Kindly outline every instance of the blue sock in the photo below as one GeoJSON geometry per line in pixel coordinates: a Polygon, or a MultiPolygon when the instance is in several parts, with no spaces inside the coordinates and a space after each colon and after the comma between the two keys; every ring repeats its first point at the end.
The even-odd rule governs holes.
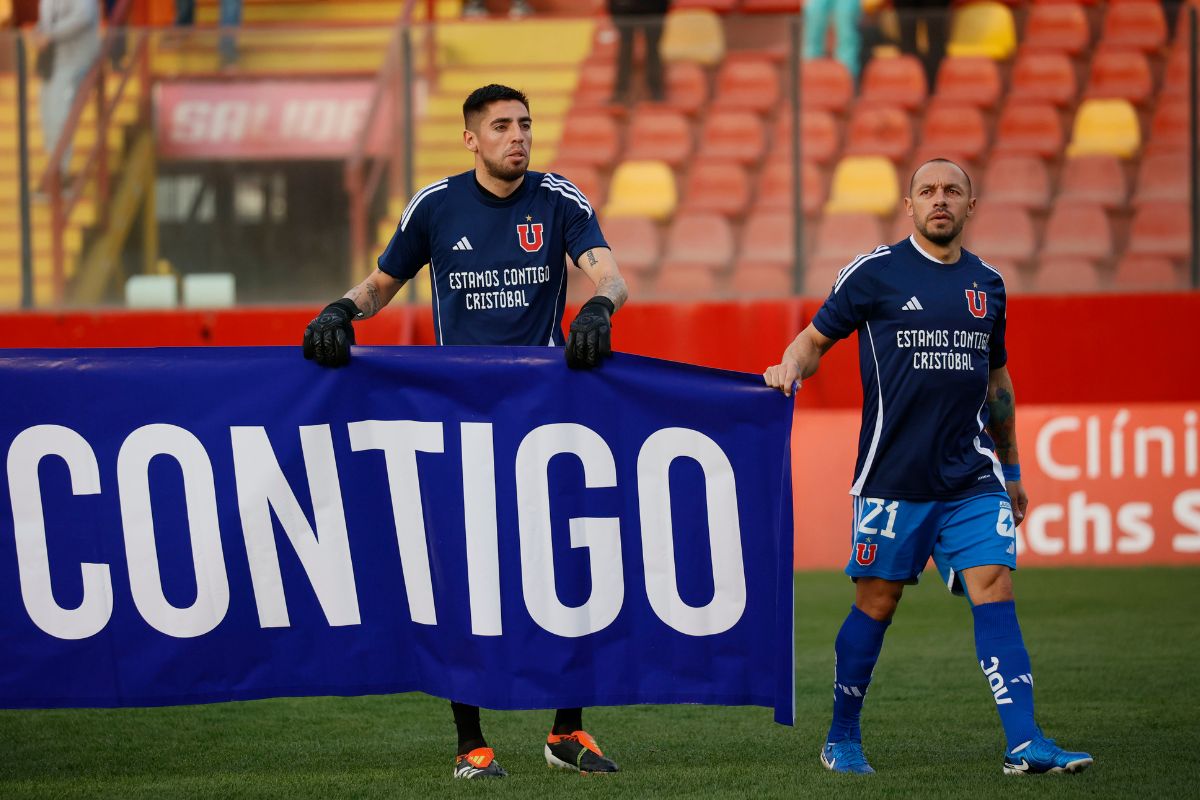
{"type": "Polygon", "coordinates": [[[975,640],[977,656],[991,688],[1007,741],[1009,750],[1034,738],[1038,734],[1034,716],[1033,682],[1030,659],[1022,638],[1013,601],[980,604],[973,607],[975,640]]]}
{"type": "Polygon", "coordinates": [[[861,742],[860,715],[872,674],[881,651],[884,635],[890,623],[877,621],[853,605],[835,640],[835,674],[833,719],[827,741],[834,743],[846,740],[861,742]]]}

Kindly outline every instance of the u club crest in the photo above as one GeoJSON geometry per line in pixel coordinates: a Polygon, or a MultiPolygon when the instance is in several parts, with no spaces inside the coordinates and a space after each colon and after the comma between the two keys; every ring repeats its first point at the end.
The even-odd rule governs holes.
{"type": "Polygon", "coordinates": [[[987,297],[986,292],[967,289],[965,292],[970,313],[975,317],[981,319],[986,316],[986,305],[987,297]]]}
{"type": "Polygon", "coordinates": [[[536,252],[542,248],[543,244],[543,229],[544,227],[542,223],[532,223],[530,224],[520,224],[516,226],[518,235],[518,242],[523,251],[531,253],[536,252]]]}
{"type": "Polygon", "coordinates": [[[860,565],[867,566],[874,562],[877,552],[878,544],[856,543],[855,559],[860,565]]]}

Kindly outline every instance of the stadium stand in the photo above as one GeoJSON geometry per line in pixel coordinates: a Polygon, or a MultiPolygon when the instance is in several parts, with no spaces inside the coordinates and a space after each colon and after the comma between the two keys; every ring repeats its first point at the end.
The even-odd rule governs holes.
{"type": "MultiPolygon", "coordinates": [[[[1136,111],[1128,101],[1123,99],[1091,99],[1080,104],[1074,122],[1072,138],[1065,153],[1071,157],[1095,154],[1110,154],[1128,158],[1136,154],[1141,144],[1140,126],[1136,111]]],[[[1043,155],[1054,155],[1054,151],[1044,150],[1043,155]]]]}
{"type": "Polygon", "coordinates": [[[928,92],[923,64],[915,56],[904,55],[896,57],[878,57],[871,60],[865,68],[858,100],[860,107],[878,104],[898,107],[908,111],[914,111],[924,104],[928,92]]]}
{"type": "Polygon", "coordinates": [[[1002,83],[999,69],[992,59],[981,57],[949,57],[944,59],[939,67],[935,99],[940,101],[973,105],[985,109],[992,109],[997,105],[1002,91],[1002,83]]]}
{"type": "Polygon", "coordinates": [[[702,162],[694,165],[688,172],[683,192],[680,211],[716,213],[728,218],[740,218],[748,208],[750,201],[750,182],[746,171],[741,165],[733,163],[707,163],[702,162]]]}
{"type": "Polygon", "coordinates": [[[1059,202],[1094,202],[1109,210],[1117,210],[1123,208],[1128,198],[1128,192],[1125,169],[1119,159],[1112,155],[1090,155],[1067,159],[1064,164],[1060,180],[1058,198],[1059,202]]]}
{"type": "Polygon", "coordinates": [[[1013,14],[1006,5],[996,2],[979,2],[962,6],[953,16],[949,41],[947,45],[947,54],[951,56],[978,56],[999,60],[1010,58],[1016,47],[1016,29],[1013,14]]]}
{"type": "Polygon", "coordinates": [[[880,215],[892,214],[900,199],[900,188],[896,170],[891,161],[880,156],[848,156],[840,161],[835,168],[830,190],[830,198],[825,206],[825,214],[864,212],[880,215]]]}

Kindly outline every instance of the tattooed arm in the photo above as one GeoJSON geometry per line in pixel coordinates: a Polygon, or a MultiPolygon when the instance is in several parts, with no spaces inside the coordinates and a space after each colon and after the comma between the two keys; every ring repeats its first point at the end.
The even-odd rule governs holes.
{"type": "MultiPolygon", "coordinates": [[[[1016,431],[1015,397],[1011,378],[1006,366],[990,371],[987,398],[989,417],[987,431],[995,443],[997,456],[1002,465],[1019,465],[1016,431]]],[[[1024,518],[1029,499],[1020,480],[1006,481],[1006,488],[1012,500],[1014,519],[1018,526],[1024,518]]]]}
{"type": "Polygon", "coordinates": [[[578,265],[596,285],[596,294],[608,298],[618,311],[628,298],[628,290],[610,249],[598,247],[585,251],[579,258],[578,265]]]}
{"type": "Polygon", "coordinates": [[[373,316],[389,303],[406,282],[388,275],[377,268],[364,281],[347,292],[344,297],[354,302],[360,312],[357,319],[365,319],[373,316]]]}

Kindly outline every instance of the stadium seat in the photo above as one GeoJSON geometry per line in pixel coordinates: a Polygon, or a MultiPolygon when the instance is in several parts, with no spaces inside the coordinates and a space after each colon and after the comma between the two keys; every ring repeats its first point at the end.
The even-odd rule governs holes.
{"type": "Polygon", "coordinates": [[[774,263],[791,264],[794,257],[794,234],[793,217],[790,212],[772,211],[752,213],[747,219],[740,236],[740,258],[761,263],[774,263]]]}
{"type": "Polygon", "coordinates": [[[718,270],[728,266],[734,254],[734,236],[729,222],[722,216],[705,212],[690,213],[681,211],[673,219],[667,231],[664,253],[664,265],[669,262],[683,262],[695,266],[718,270]]]}
{"type": "Polygon", "coordinates": [[[922,124],[921,145],[918,157],[920,161],[927,160],[919,156],[931,152],[942,153],[942,157],[973,162],[983,154],[987,146],[987,128],[982,112],[976,107],[969,105],[959,105],[938,101],[927,110],[922,124]]]}
{"type": "Polygon", "coordinates": [[[637,106],[632,114],[627,137],[627,143],[623,156],[629,160],[659,160],[677,169],[681,167],[688,161],[693,149],[691,128],[687,119],[681,112],[661,107],[637,106]]]}
{"type": "Polygon", "coordinates": [[[1075,68],[1065,53],[1049,53],[1023,52],[1017,59],[1013,67],[1009,97],[1012,101],[1035,102],[1048,102],[1060,107],[1068,105],[1074,101],[1077,92],[1075,68]]]}
{"type": "Polygon", "coordinates": [[[772,111],[779,105],[781,94],[779,69],[773,62],[763,57],[744,54],[731,54],[726,57],[717,71],[713,107],[718,109],[741,110],[762,114],[772,111]]]}
{"type": "Polygon", "coordinates": [[[617,166],[610,183],[609,196],[604,212],[604,217],[633,216],[642,216],[661,221],[667,219],[674,212],[677,200],[674,176],[669,165],[660,161],[624,161],[617,166]]]}
{"type": "Polygon", "coordinates": [[[1078,57],[1090,42],[1090,31],[1086,13],[1080,4],[1067,3],[1035,4],[1029,8],[1021,44],[1022,49],[1031,52],[1059,52],[1078,57]]]}
{"type": "Polygon", "coordinates": [[[1060,187],[1057,200],[1061,202],[1095,202],[1107,209],[1118,209],[1124,207],[1128,196],[1124,166],[1115,155],[1091,155],[1067,159],[1060,177],[1060,187]]]}
{"type": "Polygon", "coordinates": [[[594,208],[603,208],[606,198],[606,186],[600,172],[593,164],[565,162],[558,158],[551,166],[549,170],[567,179],[579,189],[594,208]]]}
{"type": "Polygon", "coordinates": [[[1009,59],[1016,47],[1016,30],[1012,12],[1008,7],[998,2],[978,2],[956,8],[952,19],[950,35],[946,51],[949,56],[979,56],[999,60],[1009,59]]]}
{"type": "Polygon", "coordinates": [[[1012,154],[1035,155],[1048,159],[1057,157],[1062,150],[1063,134],[1058,113],[1054,107],[1046,103],[1034,104],[1009,104],[1004,107],[997,124],[996,139],[993,152],[999,154],[1012,154]]]}
{"type": "Polygon", "coordinates": [[[1162,202],[1147,202],[1138,206],[1133,219],[1128,250],[1128,254],[1157,256],[1172,259],[1184,259],[1190,255],[1190,210],[1185,204],[1162,202]]]}
{"type": "Polygon", "coordinates": [[[1113,253],[1112,231],[1103,207],[1097,203],[1085,203],[1061,202],[1054,205],[1047,223],[1041,254],[1045,257],[1087,258],[1098,262],[1111,257],[1113,253]]]}
{"type": "Polygon", "coordinates": [[[573,94],[573,109],[576,113],[581,110],[593,111],[605,108],[611,104],[613,98],[615,82],[615,63],[610,61],[590,60],[583,64],[579,72],[579,79],[573,94]]]}
{"type": "Polygon", "coordinates": [[[828,256],[810,258],[806,260],[804,274],[804,294],[808,296],[824,297],[829,295],[841,269],[845,267],[854,257],[828,256]]]}
{"type": "Polygon", "coordinates": [[[1095,154],[1110,154],[1128,158],[1137,153],[1141,142],[1140,128],[1136,112],[1130,103],[1121,99],[1090,99],[1080,104],[1074,122],[1072,139],[1067,149],[1067,156],[1072,157],[1095,154]]]}
{"type": "Polygon", "coordinates": [[[725,44],[722,22],[715,13],[706,9],[682,9],[667,14],[659,50],[664,61],[690,61],[707,66],[718,65],[724,56],[725,44]]]}
{"type": "MultiPolygon", "coordinates": [[[[793,166],[790,159],[777,159],[767,161],[760,172],[754,206],[756,210],[785,210],[790,212],[794,208],[793,181],[793,166]]],[[[811,161],[806,160],[801,163],[802,191],[801,195],[802,211],[807,216],[812,216],[820,212],[826,202],[827,194],[827,178],[821,168],[811,161]]]]}
{"type": "Polygon", "coordinates": [[[1143,53],[1132,50],[1115,50],[1102,48],[1095,52],[1092,61],[1085,95],[1089,98],[1099,99],[1118,98],[1140,105],[1152,99],[1153,80],[1149,62],[1143,53]]]}
{"type": "Polygon", "coordinates": [[[700,139],[700,157],[704,159],[729,160],[744,164],[757,163],[764,155],[766,144],[764,124],[757,115],[744,111],[714,111],[705,116],[700,139]]]}
{"type": "Polygon", "coordinates": [[[777,262],[762,263],[738,259],[731,274],[730,289],[735,296],[752,297],[785,297],[793,294],[793,278],[791,265],[777,262]]]}
{"type": "Polygon", "coordinates": [[[1187,203],[1189,199],[1189,159],[1186,151],[1154,153],[1144,156],[1140,162],[1135,193],[1133,199],[1135,205],[1150,202],[1162,201],[1180,203],[1187,203]]]}
{"type": "Polygon", "coordinates": [[[1184,271],[1178,268],[1168,259],[1149,256],[1128,255],[1121,259],[1118,263],[1112,279],[1112,289],[1124,291],[1176,291],[1188,288],[1184,271]]]}
{"type": "Polygon", "coordinates": [[[1026,262],[1033,256],[1036,244],[1033,223],[1027,211],[1021,207],[981,203],[966,224],[964,237],[967,248],[986,260],[999,259],[1015,262],[1026,262]]]}
{"type": "Polygon", "coordinates": [[[982,195],[988,206],[1013,206],[1029,210],[1045,210],[1050,204],[1050,178],[1045,162],[1036,156],[1018,155],[999,155],[989,160],[983,179],[982,195]]]}
{"type": "Polygon", "coordinates": [[[600,112],[580,112],[572,115],[569,125],[565,126],[556,156],[559,161],[589,164],[603,168],[610,166],[617,158],[619,143],[618,125],[610,115],[600,112]]]}
{"type": "Polygon", "coordinates": [[[817,258],[841,258],[843,265],[853,259],[856,254],[869,253],[884,242],[885,237],[881,221],[876,215],[868,213],[832,213],[825,216],[819,224],[813,256],[817,258]]]}
{"type": "Polygon", "coordinates": [[[644,275],[652,270],[659,260],[661,247],[658,224],[646,217],[628,216],[602,219],[602,228],[605,238],[611,246],[623,274],[632,272],[644,275]]]}
{"type": "Polygon", "coordinates": [[[716,213],[728,217],[740,216],[747,210],[750,198],[750,183],[745,169],[737,163],[698,162],[690,168],[685,182],[681,210],[716,213]]]}
{"type": "Polygon", "coordinates": [[[709,98],[707,77],[701,65],[691,62],[672,62],[664,65],[666,92],[665,105],[689,115],[697,113],[707,105],[709,98]]]}
{"type": "Polygon", "coordinates": [[[846,109],[854,93],[854,85],[852,77],[844,65],[832,58],[802,59],[801,66],[801,101],[804,109],[822,110],[840,113],[846,109]]]}
{"type": "Polygon", "coordinates": [[[996,106],[1001,93],[1001,77],[996,63],[990,59],[979,57],[949,57],[943,59],[939,67],[935,100],[950,103],[971,104],[987,110],[996,106]]]}
{"type": "Polygon", "coordinates": [[[1158,105],[1151,120],[1151,130],[1147,148],[1151,152],[1157,153],[1187,151],[1190,140],[1190,109],[1187,101],[1183,99],[1164,98],[1158,105]]]}
{"type": "Polygon", "coordinates": [[[1166,43],[1167,29],[1166,19],[1161,2],[1133,2],[1129,3],[1110,3],[1104,17],[1101,38],[1101,45],[1135,49],[1147,52],[1160,48],[1166,43]]]}
{"type": "Polygon", "coordinates": [[[859,95],[859,102],[866,105],[881,104],[900,107],[909,111],[917,109],[923,105],[928,93],[924,67],[919,59],[911,55],[903,55],[895,57],[875,57],[868,62],[863,72],[859,95]]]}
{"type": "MultiPolygon", "coordinates": [[[[837,153],[840,146],[840,138],[837,124],[831,112],[813,110],[801,110],[801,148],[802,158],[824,165],[829,163],[837,153]]],[[[786,112],[779,115],[773,134],[771,150],[776,155],[790,154],[790,143],[792,124],[792,115],[786,112]]]]}
{"type": "Polygon", "coordinates": [[[893,243],[901,241],[912,235],[914,228],[913,218],[909,216],[905,208],[901,207],[896,214],[892,221],[890,230],[885,231],[889,243],[893,243]]]}
{"type": "Polygon", "coordinates": [[[856,108],[849,122],[845,154],[849,156],[879,155],[898,163],[907,157],[913,147],[913,136],[912,123],[907,113],[901,109],[887,106],[860,104],[856,108]]]}
{"type": "Polygon", "coordinates": [[[1175,99],[1186,99],[1188,90],[1189,55],[1187,46],[1173,48],[1167,60],[1161,93],[1163,97],[1175,99]]]}
{"type": "Polygon", "coordinates": [[[676,10],[689,9],[704,9],[709,10],[718,14],[728,14],[737,4],[739,0],[673,0],[671,4],[671,8],[676,10]]]}
{"type": "Polygon", "coordinates": [[[712,270],[704,268],[696,268],[681,262],[664,263],[653,283],[653,293],[661,297],[680,300],[685,299],[691,300],[715,296],[719,291],[718,275],[712,270]]]}
{"type": "Polygon", "coordinates": [[[900,187],[895,167],[888,159],[878,156],[851,156],[842,159],[836,166],[831,184],[830,198],[825,207],[825,214],[860,212],[887,215],[893,212],[900,198],[900,187]]]}
{"type": "Polygon", "coordinates": [[[1035,292],[1074,294],[1100,291],[1103,287],[1103,280],[1096,266],[1089,259],[1065,258],[1044,258],[1030,277],[1029,288],[1035,292]]]}

